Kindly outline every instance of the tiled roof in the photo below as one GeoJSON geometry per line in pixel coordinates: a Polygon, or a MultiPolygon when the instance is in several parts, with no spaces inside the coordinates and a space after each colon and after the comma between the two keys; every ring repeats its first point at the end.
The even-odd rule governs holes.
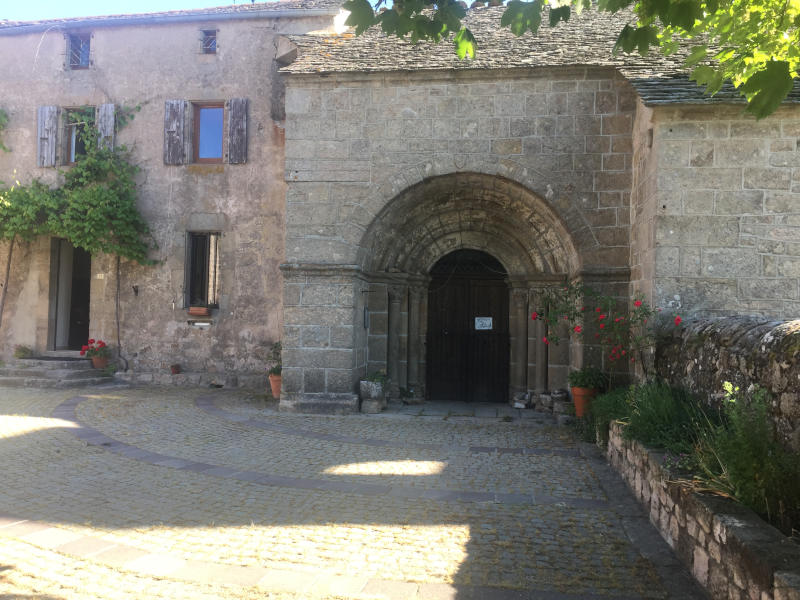
{"type": "MultiPolygon", "coordinates": [[[[406,40],[386,36],[376,26],[359,37],[349,33],[338,35],[307,35],[289,36],[298,47],[298,59],[282,71],[292,73],[401,72],[425,70],[469,70],[535,67],[589,66],[616,68],[631,81],[646,103],[659,104],[674,103],[739,102],[743,100],[732,86],[727,86],[714,97],[704,96],[702,88],[688,80],[681,63],[689,50],[687,46],[670,56],[664,56],[656,49],[645,56],[613,52],[617,36],[627,22],[632,21],[632,12],[622,12],[614,14],[592,10],[576,16],[552,29],[545,22],[535,35],[528,33],[518,38],[499,24],[504,7],[470,8],[465,22],[477,39],[477,54],[475,60],[458,60],[450,42],[413,44],[406,40]]],[[[790,95],[789,101],[800,102],[800,83],[790,95]]]]}
{"type": "Polygon", "coordinates": [[[187,10],[178,10],[148,13],[105,15],[31,21],[18,21],[0,20],[0,31],[41,26],[67,27],[72,26],[79,26],[87,21],[101,22],[105,25],[123,24],[143,19],[162,20],[179,20],[183,18],[194,18],[208,15],[212,20],[215,16],[233,14],[246,14],[279,11],[307,10],[326,11],[333,15],[338,13],[343,0],[280,0],[272,2],[244,3],[240,4],[187,10]]]}

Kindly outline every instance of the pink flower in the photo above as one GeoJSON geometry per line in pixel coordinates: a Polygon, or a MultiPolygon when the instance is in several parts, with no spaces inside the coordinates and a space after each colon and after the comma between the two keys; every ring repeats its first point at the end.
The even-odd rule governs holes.
{"type": "Polygon", "coordinates": [[[545,344],[549,344],[549,342],[547,338],[548,337],[542,337],[543,341],[545,344]]]}
{"type": "Polygon", "coordinates": [[[600,316],[599,314],[598,320],[603,320],[605,319],[607,315],[605,314],[601,314],[600,316]]]}
{"type": "Polygon", "coordinates": [[[602,324],[602,322],[599,326],[600,329],[603,329],[605,325],[606,324],[602,324]]]}
{"type": "Polygon", "coordinates": [[[539,312],[534,311],[531,315],[531,319],[533,320],[537,320],[539,316],[538,313],[539,312]]]}
{"type": "Polygon", "coordinates": [[[634,301],[634,306],[636,307],[640,307],[642,305],[642,301],[641,300],[638,300],[634,301]]]}
{"type": "Polygon", "coordinates": [[[582,331],[582,327],[580,325],[576,325],[574,328],[574,332],[579,333],[583,332],[582,331]]]}
{"type": "Polygon", "coordinates": [[[676,316],[674,322],[676,326],[679,326],[681,324],[682,320],[683,319],[679,316],[676,316]]]}

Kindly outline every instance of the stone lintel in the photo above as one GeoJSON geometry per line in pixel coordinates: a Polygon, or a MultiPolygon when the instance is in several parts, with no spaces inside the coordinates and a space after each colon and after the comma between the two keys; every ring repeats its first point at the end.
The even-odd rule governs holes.
{"type": "Polygon", "coordinates": [[[313,394],[305,393],[301,395],[297,394],[292,398],[281,398],[278,411],[290,413],[329,414],[335,415],[354,414],[359,412],[359,399],[357,394],[313,394]]]}
{"type": "Polygon", "coordinates": [[[582,269],[577,275],[576,279],[580,281],[587,282],[597,281],[598,282],[629,282],[631,271],[629,267],[591,267],[582,269]]]}

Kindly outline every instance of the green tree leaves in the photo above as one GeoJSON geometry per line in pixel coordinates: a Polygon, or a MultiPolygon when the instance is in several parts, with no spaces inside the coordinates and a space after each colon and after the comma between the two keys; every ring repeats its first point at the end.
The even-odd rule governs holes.
{"type": "MultiPolygon", "coordinates": [[[[597,0],[596,10],[611,12],[632,8],[636,17],[622,28],[614,51],[647,53],[651,48],[658,48],[663,54],[671,54],[682,44],[694,42],[684,65],[693,80],[706,87],[706,93],[714,94],[729,80],[748,101],[748,111],[760,118],[774,112],[792,88],[800,69],[800,0],[597,0]]],[[[352,12],[347,21],[360,34],[376,23],[389,35],[408,36],[412,42],[423,40],[437,41],[453,36],[456,55],[462,59],[474,57],[479,42],[461,22],[466,12],[453,0],[398,0],[390,7],[385,6],[386,0],[377,0],[373,6],[366,0],[347,0],[343,6],[352,12]]],[[[509,0],[501,19],[501,25],[516,35],[536,34],[544,18],[553,26],[592,6],[591,0],[509,0]]]]}

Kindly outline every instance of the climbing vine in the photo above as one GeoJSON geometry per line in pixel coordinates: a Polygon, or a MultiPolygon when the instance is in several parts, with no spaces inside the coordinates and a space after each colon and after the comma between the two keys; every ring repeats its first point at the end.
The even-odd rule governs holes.
{"type": "Polygon", "coordinates": [[[11,151],[3,144],[3,132],[7,126],[8,120],[8,114],[4,109],[0,109],[0,150],[7,152],[11,151]]]}
{"type": "MultiPolygon", "coordinates": [[[[75,147],[80,149],[73,166],[64,173],[64,184],[52,188],[35,179],[25,186],[16,181],[10,188],[0,188],[0,239],[9,240],[5,282],[0,299],[0,324],[8,284],[13,246],[18,239],[29,240],[39,235],[48,235],[62,238],[92,254],[102,253],[115,255],[145,264],[153,264],[146,254],[153,244],[148,226],[137,209],[135,176],[139,169],[130,160],[130,153],[125,146],[111,147],[103,141],[94,121],[94,110],[90,108],[70,111],[67,115],[67,123],[78,126],[75,130],[76,140],[75,147]]],[[[117,128],[129,122],[135,109],[123,109],[120,113],[126,117],[117,121],[117,128]]]]}

